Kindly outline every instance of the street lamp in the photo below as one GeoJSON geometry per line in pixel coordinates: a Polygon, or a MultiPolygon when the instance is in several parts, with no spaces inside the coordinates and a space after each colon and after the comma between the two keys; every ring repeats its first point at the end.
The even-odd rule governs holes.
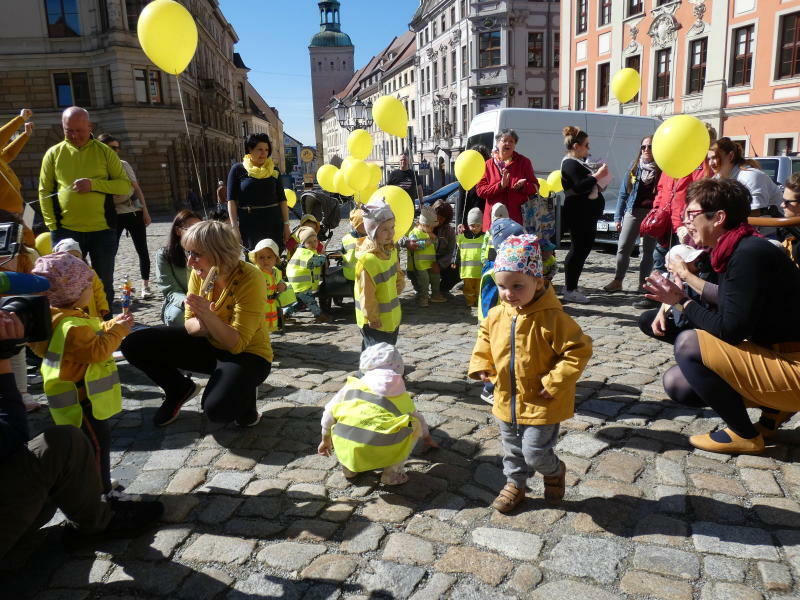
{"type": "Polygon", "coordinates": [[[373,123],[371,102],[364,103],[358,98],[350,107],[338,98],[333,109],[337,120],[340,126],[348,131],[352,131],[356,129],[368,129],[373,123]]]}

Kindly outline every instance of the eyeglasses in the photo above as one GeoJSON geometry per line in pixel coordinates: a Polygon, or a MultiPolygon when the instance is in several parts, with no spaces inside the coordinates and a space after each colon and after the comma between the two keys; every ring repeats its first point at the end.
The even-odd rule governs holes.
{"type": "Polygon", "coordinates": [[[791,200],[783,199],[780,205],[785,207],[789,205],[796,204],[800,204],[800,200],[791,200]]]}
{"type": "Polygon", "coordinates": [[[690,211],[690,210],[685,211],[683,219],[683,223],[693,223],[698,215],[703,214],[709,215],[714,214],[715,211],[705,211],[701,209],[697,210],[690,211]]]}
{"type": "Polygon", "coordinates": [[[192,259],[196,260],[202,258],[202,254],[193,250],[184,250],[187,259],[192,259]]]}
{"type": "Polygon", "coordinates": [[[652,145],[650,144],[646,145],[641,145],[641,150],[652,150],[652,145]]]}

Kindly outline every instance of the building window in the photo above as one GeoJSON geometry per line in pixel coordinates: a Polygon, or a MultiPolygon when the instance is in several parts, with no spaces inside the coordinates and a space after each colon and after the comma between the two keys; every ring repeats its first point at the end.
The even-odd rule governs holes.
{"type": "Polygon", "coordinates": [[[553,95],[552,99],[551,108],[554,109],[558,109],[559,107],[558,103],[559,97],[558,95],[553,95]]]}
{"type": "Polygon", "coordinates": [[[464,78],[468,76],[469,64],[467,46],[463,45],[461,48],[461,77],[464,78]]]}
{"type": "Polygon", "coordinates": [[[733,54],[731,78],[730,85],[735,86],[749,85],[751,80],[754,37],[754,26],[751,25],[734,30],[733,38],[733,54]]]}
{"type": "Polygon", "coordinates": [[[610,63],[604,63],[599,65],[598,64],[597,79],[597,106],[600,107],[607,106],[609,102],[610,69],[610,63]]]}
{"type": "Polygon", "coordinates": [[[778,70],[778,78],[794,77],[800,75],[800,12],[782,16],[780,24],[780,32],[778,70]]]}
{"type": "MultiPolygon", "coordinates": [[[[641,62],[640,55],[634,55],[626,57],[625,62],[625,67],[633,69],[638,73],[640,72],[641,62]]],[[[630,103],[634,103],[639,101],[639,92],[628,102],[630,103]]]]}
{"type": "Polygon", "coordinates": [[[149,0],[125,0],[127,18],[128,30],[136,33],[138,20],[140,14],[149,0]]]}
{"type": "Polygon", "coordinates": [[[654,100],[666,99],[670,97],[670,81],[671,59],[671,48],[657,50],[655,57],[656,72],[655,73],[654,100]]]}
{"type": "Polygon", "coordinates": [[[75,72],[71,73],[57,73],[53,74],[53,79],[56,97],[56,103],[58,108],[66,108],[72,106],[77,106],[86,107],[91,106],[88,77],[87,72],[75,72]]]}
{"type": "Polygon", "coordinates": [[[432,36],[431,34],[432,39],[435,39],[437,35],[437,21],[435,20],[433,20],[432,25],[432,36]]]}
{"type": "Polygon", "coordinates": [[[456,84],[457,78],[457,58],[456,51],[452,50],[450,57],[451,65],[450,64],[451,70],[451,82],[456,84]]]}
{"type": "Polygon", "coordinates": [[[412,99],[411,102],[411,118],[414,119],[416,118],[415,111],[415,100],[412,99]]]}
{"type": "Polygon", "coordinates": [[[586,69],[581,69],[576,72],[575,79],[575,110],[586,110],[586,69]]]}
{"type": "Polygon", "coordinates": [[[462,134],[467,136],[468,128],[468,104],[462,104],[461,110],[462,130],[462,134]]]}
{"type": "Polygon", "coordinates": [[[441,29],[443,34],[445,32],[447,28],[446,23],[446,17],[444,13],[441,16],[441,29]]]}
{"type": "Polygon", "coordinates": [[[528,98],[528,108],[540,109],[544,107],[543,97],[539,96],[532,96],[528,98]]]}
{"type": "Polygon", "coordinates": [[[45,0],[45,4],[48,27],[48,36],[53,38],[64,37],[74,37],[80,35],[79,14],[77,0],[45,0]]]}
{"type": "Polygon", "coordinates": [[[705,83],[706,73],[707,51],[707,37],[702,39],[694,40],[690,43],[689,54],[688,93],[701,93],[705,83]]]}
{"type": "Polygon", "coordinates": [[[455,6],[452,6],[450,10],[450,21],[451,27],[455,25],[456,23],[456,10],[455,6]]]}
{"type": "Polygon", "coordinates": [[[632,16],[643,12],[643,0],[627,0],[628,16],[632,16]]]}
{"type": "Polygon", "coordinates": [[[468,11],[467,7],[466,0],[461,0],[460,7],[461,18],[463,19],[464,18],[468,15],[468,11]]]}
{"type": "Polygon", "coordinates": [[[432,80],[433,90],[438,89],[438,62],[433,62],[432,65],[432,80]]]}
{"type": "Polygon", "coordinates": [[[599,25],[601,26],[608,25],[611,21],[612,0],[600,0],[599,5],[599,25]]]}
{"type": "Polygon", "coordinates": [[[553,35],[552,61],[552,65],[554,68],[558,68],[560,64],[560,32],[554,32],[553,35]]]}
{"type": "Polygon", "coordinates": [[[580,34],[586,32],[588,27],[588,0],[576,0],[576,33],[580,34]]]}
{"type": "Polygon", "coordinates": [[[528,67],[539,68],[544,67],[544,32],[528,32],[528,67]]]}
{"type": "Polygon", "coordinates": [[[494,31],[492,32],[480,33],[479,38],[479,64],[480,68],[498,66],[501,64],[501,36],[500,31],[494,31]]]}
{"type": "Polygon", "coordinates": [[[769,147],[768,151],[771,156],[786,156],[791,154],[793,150],[793,138],[774,138],[769,141],[769,147]]]}
{"type": "Polygon", "coordinates": [[[441,61],[441,65],[442,87],[447,86],[447,57],[446,53],[443,53],[441,61]]]}

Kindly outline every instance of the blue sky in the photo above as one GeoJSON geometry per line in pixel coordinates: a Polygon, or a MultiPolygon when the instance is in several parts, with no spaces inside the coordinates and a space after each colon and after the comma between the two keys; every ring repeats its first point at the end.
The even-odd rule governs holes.
{"type": "MultiPolygon", "coordinates": [[[[236,48],[250,69],[249,80],[270,105],[278,108],[286,132],[309,146],[315,143],[314,136],[308,46],[311,37],[319,31],[319,11],[315,0],[220,0],[220,8],[241,39],[236,48]]],[[[394,37],[408,30],[408,23],[419,4],[418,0],[340,0],[342,30],[350,36],[355,47],[355,68],[363,66],[369,58],[384,48],[394,37]]]]}

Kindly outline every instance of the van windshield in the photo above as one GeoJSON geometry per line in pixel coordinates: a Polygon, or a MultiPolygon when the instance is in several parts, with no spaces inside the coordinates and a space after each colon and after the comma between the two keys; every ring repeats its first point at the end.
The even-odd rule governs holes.
{"type": "Polygon", "coordinates": [[[494,136],[493,132],[486,132],[471,136],[468,138],[467,147],[469,149],[476,145],[481,145],[485,146],[488,152],[491,152],[494,145],[494,136]]]}
{"type": "Polygon", "coordinates": [[[777,177],[778,179],[779,161],[776,159],[756,159],[760,165],[762,171],[768,175],[772,179],[774,183],[778,184],[777,177]]]}

